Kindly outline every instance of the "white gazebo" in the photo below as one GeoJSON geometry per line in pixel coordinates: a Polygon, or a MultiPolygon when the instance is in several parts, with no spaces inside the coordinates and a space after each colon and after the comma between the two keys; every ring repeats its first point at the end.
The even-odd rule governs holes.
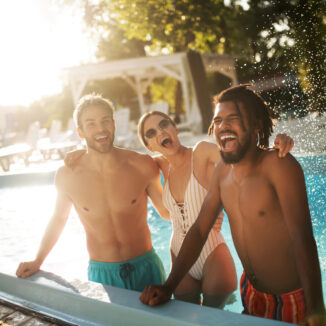
{"type": "MultiPolygon", "coordinates": [[[[171,76],[180,82],[182,86],[183,96],[185,107],[185,122],[202,122],[203,110],[202,106],[207,106],[207,103],[201,106],[198,86],[198,80],[204,80],[198,75],[198,66],[204,65],[206,71],[216,71],[226,76],[231,79],[233,85],[237,84],[237,78],[234,65],[234,58],[230,56],[210,54],[205,54],[200,56],[197,52],[191,51],[162,56],[150,56],[119,60],[100,63],[83,65],[76,67],[67,68],[66,70],[72,90],[74,103],[76,105],[87,83],[92,80],[101,80],[113,78],[122,78],[133,88],[137,95],[141,114],[145,113],[147,109],[143,96],[149,84],[157,77],[171,76]],[[203,59],[200,63],[197,59],[193,60],[196,56],[203,59]]],[[[202,88],[199,92],[205,92],[206,90],[202,88]]],[[[199,84],[199,88],[203,86],[199,84]]]]}

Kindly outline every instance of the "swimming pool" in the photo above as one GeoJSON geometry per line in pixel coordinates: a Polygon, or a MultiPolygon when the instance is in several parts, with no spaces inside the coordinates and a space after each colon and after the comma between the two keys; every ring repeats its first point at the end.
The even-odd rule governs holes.
{"type": "MultiPolygon", "coordinates": [[[[0,188],[0,272],[14,274],[19,261],[33,258],[39,245],[44,230],[54,206],[55,190],[53,185],[47,184],[43,185],[30,185],[0,188]]],[[[317,243],[322,273],[324,298],[326,298],[326,165],[326,155],[316,155],[314,156],[302,156],[296,157],[304,169],[314,233],[317,243]]],[[[61,275],[69,279],[78,278],[82,280],[87,280],[86,270],[88,261],[83,230],[74,211],[73,211],[65,229],[59,241],[44,263],[42,269],[61,275]]],[[[154,247],[162,259],[167,273],[170,269],[169,243],[171,232],[171,224],[158,216],[149,202],[149,214],[148,219],[152,235],[154,247]]],[[[235,260],[238,279],[243,271],[232,242],[228,220],[225,216],[222,231],[225,239],[235,260]]],[[[232,304],[226,306],[226,311],[241,312],[241,306],[239,290],[236,290],[236,301],[232,304]]],[[[4,179],[0,179],[2,186],[4,179]]]]}

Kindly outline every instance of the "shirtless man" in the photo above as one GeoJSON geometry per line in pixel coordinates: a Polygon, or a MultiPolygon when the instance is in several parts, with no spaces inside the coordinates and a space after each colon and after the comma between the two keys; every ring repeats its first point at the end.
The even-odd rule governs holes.
{"type": "Polygon", "coordinates": [[[57,190],[57,198],[54,213],[47,227],[35,260],[21,263],[16,272],[17,276],[24,278],[36,273],[57,241],[67,221],[72,205],[74,206],[86,233],[87,247],[90,259],[88,270],[88,276],[89,280],[109,285],[141,291],[148,284],[162,284],[165,279],[164,266],[152,247],[150,231],[147,222],[147,201],[148,195],[162,217],[168,217],[168,213],[162,204],[162,193],[158,167],[150,156],[113,146],[115,128],[113,103],[97,95],[88,95],[82,98],[74,113],[75,120],[79,136],[87,141],[87,153],[81,158],[73,169],[65,166],[58,169],[55,179],[55,183],[57,190]]]}
{"type": "Polygon", "coordinates": [[[293,156],[289,155],[279,160],[276,151],[267,150],[269,137],[272,131],[272,122],[269,116],[266,103],[246,85],[224,90],[216,99],[216,107],[211,129],[221,149],[222,160],[215,169],[207,195],[197,219],[188,233],[167,281],[161,286],[148,286],[139,298],[144,304],[155,305],[167,301],[178,284],[196,260],[219,211],[224,207],[229,219],[233,240],[244,269],[240,284],[241,295],[245,313],[257,316],[297,323],[301,321],[301,325],[325,325],[325,311],[322,294],[321,276],[316,245],[313,235],[303,172],[300,166],[293,156]]]}

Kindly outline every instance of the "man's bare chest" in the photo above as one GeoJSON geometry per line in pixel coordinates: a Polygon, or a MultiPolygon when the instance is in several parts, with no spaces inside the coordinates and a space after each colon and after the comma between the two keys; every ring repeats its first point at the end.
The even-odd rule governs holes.
{"type": "Polygon", "coordinates": [[[128,173],[115,175],[105,175],[101,176],[88,174],[75,178],[69,188],[69,195],[76,207],[81,207],[85,210],[96,212],[99,211],[102,213],[106,211],[111,212],[118,212],[130,209],[130,207],[135,206],[141,201],[146,193],[146,185],[145,181],[135,175],[128,173]]]}
{"type": "Polygon", "coordinates": [[[251,220],[267,218],[275,213],[279,206],[276,192],[267,179],[259,175],[243,178],[239,183],[230,176],[222,181],[220,188],[223,205],[228,214],[229,215],[237,219],[246,219],[247,221],[251,220]]]}

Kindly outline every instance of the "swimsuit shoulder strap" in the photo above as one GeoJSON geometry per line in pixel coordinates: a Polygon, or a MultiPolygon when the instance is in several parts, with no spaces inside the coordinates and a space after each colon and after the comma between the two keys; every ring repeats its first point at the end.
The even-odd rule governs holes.
{"type": "Polygon", "coordinates": [[[167,180],[168,181],[169,180],[171,165],[169,161],[168,165],[169,163],[168,167],[167,180]]]}
{"type": "Polygon", "coordinates": [[[194,170],[193,172],[193,155],[194,157],[193,152],[193,147],[191,150],[191,172],[193,175],[194,170]]]}

